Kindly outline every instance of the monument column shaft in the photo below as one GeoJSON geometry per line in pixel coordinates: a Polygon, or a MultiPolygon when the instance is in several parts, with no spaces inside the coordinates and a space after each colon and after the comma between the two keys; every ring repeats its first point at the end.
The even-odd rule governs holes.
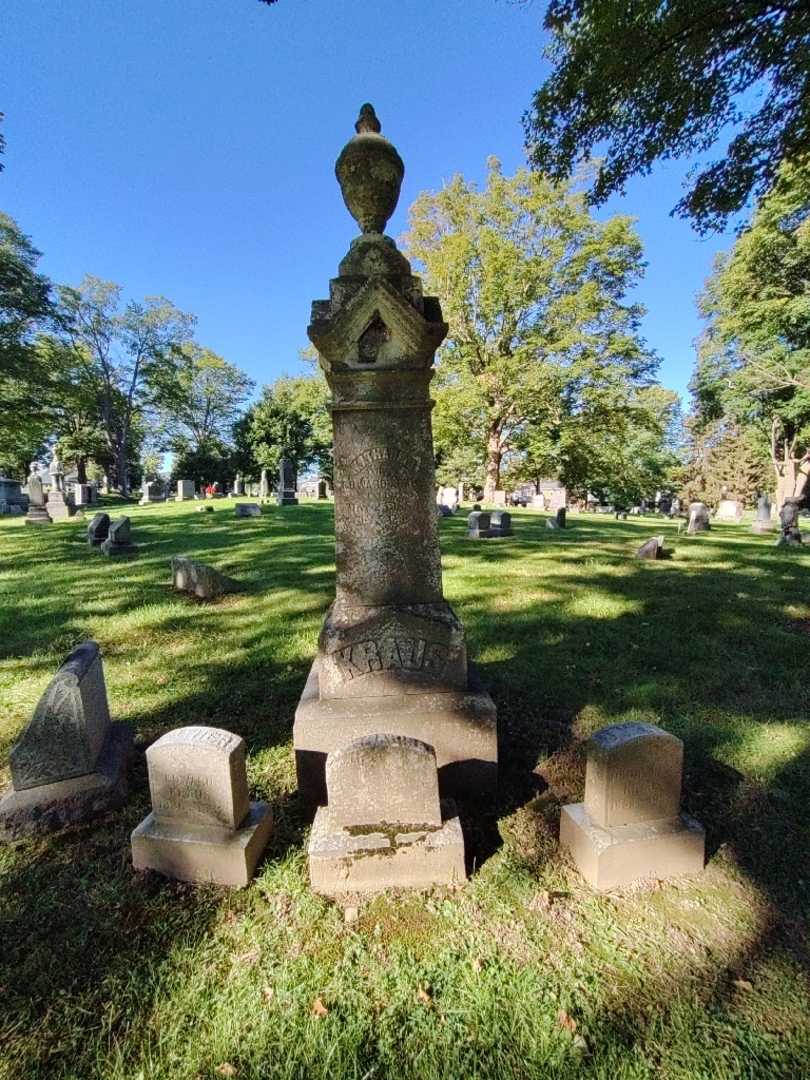
{"type": "Polygon", "coordinates": [[[382,380],[384,390],[390,390],[396,373],[388,371],[385,375],[367,372],[329,379],[335,398],[332,410],[335,453],[334,477],[337,583],[337,601],[364,607],[441,602],[442,596],[440,552],[436,519],[430,402],[427,392],[429,372],[401,372],[398,389],[417,391],[421,395],[404,401],[372,399],[369,391],[378,389],[374,382],[382,380]]]}

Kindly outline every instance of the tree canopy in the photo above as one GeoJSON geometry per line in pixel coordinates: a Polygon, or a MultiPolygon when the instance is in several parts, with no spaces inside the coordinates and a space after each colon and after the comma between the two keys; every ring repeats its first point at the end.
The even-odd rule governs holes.
{"type": "Polygon", "coordinates": [[[325,378],[319,373],[312,376],[291,377],[283,375],[271,385],[264,387],[261,399],[249,412],[247,424],[248,440],[259,467],[275,471],[283,457],[291,458],[298,472],[315,465],[325,477],[332,477],[332,436],[331,421],[327,407],[329,393],[325,378]]]}
{"type": "Polygon", "coordinates": [[[705,153],[715,146],[720,154],[698,174],[674,211],[691,219],[701,233],[719,228],[753,196],[761,196],[771,187],[782,160],[794,161],[807,153],[810,124],[810,7],[805,0],[739,0],[733,3],[696,3],[692,0],[551,0],[544,21],[552,39],[545,52],[554,70],[537,92],[524,121],[531,163],[558,179],[567,176],[595,149],[604,154],[590,192],[597,204],[622,189],[631,175],[648,172],[656,160],[705,153]],[[737,125],[727,149],[722,144],[727,125],[737,125]]]}
{"type": "Polygon", "coordinates": [[[626,297],[643,270],[641,244],[629,218],[617,216],[601,223],[589,214],[583,195],[568,184],[556,184],[540,174],[521,169],[512,177],[503,176],[498,161],[491,160],[484,190],[456,175],[440,192],[423,194],[411,207],[407,249],[425,267],[427,288],[439,295],[450,330],[437,362],[435,431],[441,471],[444,462],[472,470],[460,477],[472,483],[484,479],[487,498],[500,484],[501,467],[517,454],[536,475],[558,475],[582,486],[588,485],[587,456],[579,451],[591,430],[610,430],[620,416],[642,415],[635,393],[651,382],[657,363],[638,333],[642,309],[626,297]]]}

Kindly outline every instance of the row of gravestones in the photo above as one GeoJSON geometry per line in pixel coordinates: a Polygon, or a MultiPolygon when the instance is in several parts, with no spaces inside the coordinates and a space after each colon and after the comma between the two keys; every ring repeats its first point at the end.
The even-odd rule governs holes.
{"type": "MultiPolygon", "coordinates": [[[[464,835],[452,800],[440,800],[436,753],[426,742],[400,735],[368,734],[326,755],[327,804],[317,809],[308,849],[311,887],[328,896],[463,882],[466,878],[464,835]]],[[[598,890],[610,889],[636,880],[699,872],[704,864],[704,830],[680,809],[683,748],[680,739],[652,725],[628,722],[601,730],[588,740],[584,802],[562,807],[560,841],[586,880],[598,890]]],[[[146,750],[152,812],[131,833],[133,865],[179,879],[243,887],[249,883],[272,832],[272,811],[266,803],[249,800],[244,739],[219,728],[192,726],[169,731],[146,750]]],[[[71,652],[46,690],[10,756],[12,786],[0,797],[0,840],[7,842],[89,822],[123,806],[128,796],[127,772],[134,739],[130,725],[111,722],[100,652],[96,642],[86,641],[71,652]]],[[[190,568],[172,564],[175,575],[190,568]]]]}
{"type": "MultiPolygon", "coordinates": [[[[799,513],[803,506],[803,500],[794,498],[786,498],[779,512],[780,530],[776,546],[802,546],[803,540],[798,525],[799,513]]],[[[709,508],[702,502],[690,503],[687,530],[687,534],[692,535],[711,530],[709,508]]],[[[771,513],[771,503],[767,496],[761,496],[758,501],[756,518],[752,524],[752,531],[761,534],[771,531],[773,524],[771,513]]],[[[718,513],[717,517],[722,520],[740,520],[739,515],[723,514],[718,513]]],[[[734,503],[735,508],[740,504],[734,503]]]]}

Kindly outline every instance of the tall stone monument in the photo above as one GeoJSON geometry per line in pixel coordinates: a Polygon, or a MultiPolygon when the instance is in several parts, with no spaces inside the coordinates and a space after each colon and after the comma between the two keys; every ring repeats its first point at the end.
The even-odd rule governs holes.
{"type": "Polygon", "coordinates": [[[282,458],[279,465],[279,475],[277,501],[279,505],[297,505],[298,501],[296,493],[296,487],[297,481],[295,467],[292,461],[287,458],[282,458]]]}
{"type": "Polygon", "coordinates": [[[365,735],[383,733],[417,738],[435,749],[441,793],[480,800],[493,793],[497,767],[496,709],[468,662],[463,627],[443,596],[437,522],[429,388],[434,352],[447,333],[437,298],[422,296],[421,282],[383,229],[396,206],[404,168],[396,149],[383,137],[372,106],[364,105],[355,126],[357,134],[343,149],[335,167],[345,203],[361,229],[330,284],[330,299],[314,302],[309,333],[332,393],[337,596],[325,619],[314,664],[295,715],[294,735],[299,787],[309,804],[326,804],[325,763],[328,754],[365,735]]]}
{"type": "Polygon", "coordinates": [[[42,479],[39,473],[39,464],[32,461],[27,484],[29,503],[28,510],[25,520],[26,525],[50,524],[52,521],[45,505],[45,497],[42,479]]]}

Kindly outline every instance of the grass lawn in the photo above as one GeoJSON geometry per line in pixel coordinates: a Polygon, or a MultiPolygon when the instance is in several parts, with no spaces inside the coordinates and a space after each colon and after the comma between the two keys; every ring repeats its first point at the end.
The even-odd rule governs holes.
{"type": "Polygon", "coordinates": [[[220,501],[214,514],[197,514],[193,503],[130,508],[139,555],[113,562],[85,547],[85,521],[31,529],[18,518],[0,521],[0,777],[6,782],[9,750],[64,655],[85,637],[101,644],[113,717],[134,723],[138,734],[129,805],[92,827],[0,848],[0,1077],[129,1080],[215,1078],[573,1078],[793,1078],[810,1076],[810,953],[806,931],[810,888],[810,550],[780,550],[742,525],[717,525],[706,537],[676,537],[672,524],[569,515],[570,529],[552,533],[538,514],[516,511],[514,540],[467,542],[463,517],[441,521],[446,595],[466,625],[470,649],[499,708],[501,770],[498,815],[483,818],[474,805],[462,809],[472,875],[458,891],[376,898],[348,922],[342,910],[308,891],[305,853],[308,825],[296,798],[291,733],[293,714],[334,588],[332,510],[328,503],[266,509],[262,519],[235,519],[230,501],[220,501]],[[559,806],[581,798],[584,778],[581,739],[603,725],[632,719],[655,722],[686,741],[685,807],[708,828],[708,866],[701,877],[595,895],[557,849],[559,806]],[[128,835],[149,809],[143,748],[164,731],[188,723],[216,724],[246,736],[252,794],[274,804],[275,834],[253,885],[240,893],[173,882],[131,870],[128,835]],[[168,584],[170,555],[190,553],[245,581],[248,591],[208,605],[172,594],[168,584]],[[642,540],[663,530],[676,549],[670,561],[642,564],[631,557],[642,540]]]}

